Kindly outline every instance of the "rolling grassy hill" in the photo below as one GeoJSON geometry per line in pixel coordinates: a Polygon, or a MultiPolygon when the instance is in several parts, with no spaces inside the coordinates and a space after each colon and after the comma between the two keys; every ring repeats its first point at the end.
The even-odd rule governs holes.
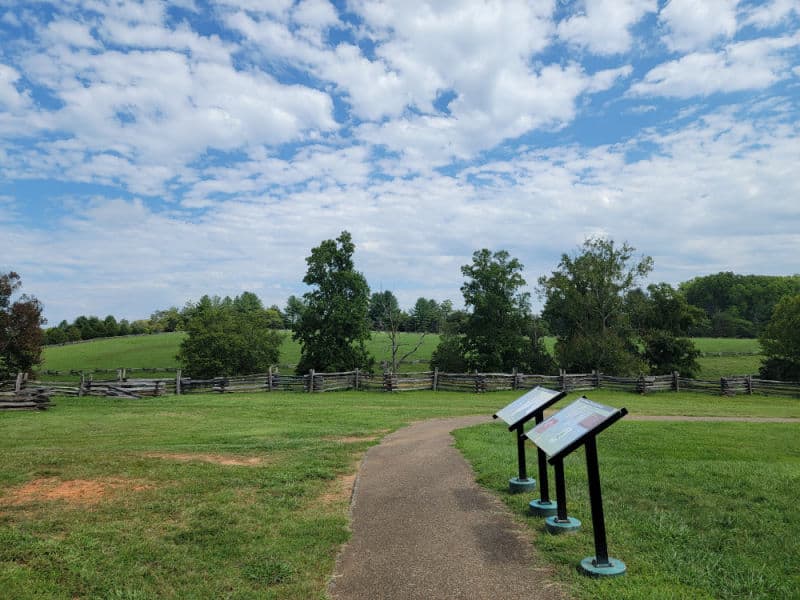
{"type": "MultiPolygon", "coordinates": [[[[176,357],[184,332],[151,335],[101,339],[61,346],[50,346],[45,348],[42,370],[60,371],[129,368],[177,368],[179,364],[176,357]]],[[[698,350],[706,354],[698,360],[702,369],[700,377],[706,379],[716,379],[723,376],[751,374],[757,373],[761,362],[760,347],[756,339],[706,338],[694,338],[698,350]],[[724,353],[717,356],[713,353],[724,353]]],[[[401,367],[403,371],[427,370],[429,360],[439,340],[438,334],[429,334],[418,351],[408,359],[421,362],[417,364],[406,364],[401,367]]],[[[376,359],[377,363],[390,360],[390,344],[387,334],[375,332],[368,346],[369,351],[376,359]]],[[[280,365],[296,365],[300,356],[300,347],[287,332],[281,351],[280,365]]],[[[400,354],[412,348],[419,338],[419,334],[402,333],[400,354]]],[[[554,340],[549,338],[546,345],[552,351],[554,340]]]]}
{"type": "MultiPolygon", "coordinates": [[[[185,333],[176,332],[161,334],[100,339],[60,346],[49,346],[45,348],[42,370],[59,371],[128,368],[177,368],[179,364],[176,356],[185,333]]],[[[439,341],[439,334],[428,334],[417,352],[407,360],[422,360],[423,364],[404,364],[404,370],[427,370],[430,358],[439,341]]],[[[367,349],[378,362],[391,359],[391,348],[388,334],[375,331],[367,349]]],[[[280,365],[296,365],[300,357],[300,345],[292,339],[288,331],[281,349],[280,365]]],[[[413,348],[420,338],[420,334],[402,333],[400,337],[400,355],[413,348]]]]}

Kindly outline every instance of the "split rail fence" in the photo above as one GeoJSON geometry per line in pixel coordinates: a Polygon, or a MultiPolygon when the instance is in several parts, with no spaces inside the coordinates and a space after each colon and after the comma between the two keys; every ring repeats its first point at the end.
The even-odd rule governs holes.
{"type": "Polygon", "coordinates": [[[155,379],[129,378],[127,369],[118,369],[116,379],[95,381],[92,375],[82,374],[77,384],[29,380],[23,373],[13,381],[0,382],[0,397],[11,398],[33,388],[55,396],[94,396],[128,398],[154,397],[169,394],[288,391],[313,393],[349,390],[396,392],[417,390],[454,391],[477,393],[507,390],[527,390],[539,385],[568,392],[607,389],[641,393],[689,391],[731,396],[745,394],[800,396],[800,382],[786,382],[766,380],[748,375],[725,377],[718,380],[701,380],[682,377],[677,373],[659,376],[615,377],[596,372],[581,374],[538,375],[519,373],[449,373],[436,370],[411,373],[391,373],[375,374],[358,371],[327,373],[310,372],[303,375],[282,374],[274,366],[268,372],[243,376],[202,379],[183,377],[180,370],[176,370],[175,377],[155,379]]]}

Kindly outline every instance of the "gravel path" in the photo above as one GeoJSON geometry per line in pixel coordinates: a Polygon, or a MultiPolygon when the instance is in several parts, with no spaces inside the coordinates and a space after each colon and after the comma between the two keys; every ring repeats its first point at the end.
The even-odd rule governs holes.
{"type": "Polygon", "coordinates": [[[455,448],[449,432],[455,429],[491,421],[488,417],[466,417],[420,422],[395,432],[367,452],[358,476],[352,507],[352,538],[341,554],[329,590],[332,597],[341,600],[417,599],[424,600],[454,599],[475,600],[547,600],[565,598],[558,587],[548,579],[548,570],[542,567],[531,544],[503,504],[476,484],[471,468],[455,448]]]}
{"type": "MultiPolygon", "coordinates": [[[[368,451],[359,471],[352,502],[352,537],[341,553],[328,591],[336,600],[379,600],[383,599],[422,600],[552,600],[566,598],[566,593],[554,582],[519,525],[501,502],[476,484],[471,468],[454,447],[450,432],[456,429],[492,421],[484,415],[420,422],[396,431],[368,451]]],[[[798,418],[710,417],[628,415],[625,420],[653,421],[800,423],[798,418]]]]}

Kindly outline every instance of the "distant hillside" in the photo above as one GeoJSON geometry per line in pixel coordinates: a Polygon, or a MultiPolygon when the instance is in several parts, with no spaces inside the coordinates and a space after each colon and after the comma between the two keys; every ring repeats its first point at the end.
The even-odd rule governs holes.
{"type": "MultiPolygon", "coordinates": [[[[128,368],[175,368],[179,366],[176,356],[184,333],[177,332],[140,336],[99,339],[61,346],[50,346],[45,348],[43,370],[59,371],[128,368]]],[[[756,374],[761,362],[759,341],[752,339],[714,338],[694,338],[697,348],[706,355],[699,359],[702,369],[701,378],[713,379],[729,375],[756,374]],[[723,353],[714,357],[713,353],[723,353]]],[[[439,340],[438,334],[428,334],[421,349],[409,360],[422,360],[422,364],[407,364],[402,366],[402,371],[429,370],[428,362],[439,340]]],[[[375,332],[369,345],[369,349],[379,365],[381,360],[390,360],[390,346],[387,334],[375,332]]],[[[280,364],[293,365],[299,361],[300,348],[288,332],[281,353],[280,364]]],[[[413,346],[420,334],[409,333],[401,335],[401,353],[413,346]]],[[[549,338],[546,345],[552,351],[554,340],[549,338]]]]}
{"type": "MultiPolygon", "coordinates": [[[[128,368],[175,368],[179,366],[176,356],[182,339],[186,335],[182,332],[174,332],[141,336],[106,338],[59,346],[49,346],[44,349],[44,361],[41,370],[59,371],[128,368]]],[[[422,360],[424,364],[414,365],[405,365],[404,370],[427,370],[430,357],[439,340],[439,334],[428,334],[419,350],[408,360],[422,360]]],[[[390,360],[390,345],[388,335],[376,331],[367,347],[379,365],[382,360],[390,360]]],[[[281,350],[280,365],[296,365],[300,356],[300,345],[292,340],[290,332],[286,332],[286,337],[281,350]]],[[[419,338],[421,334],[411,333],[400,334],[401,354],[410,350],[419,338]]]]}

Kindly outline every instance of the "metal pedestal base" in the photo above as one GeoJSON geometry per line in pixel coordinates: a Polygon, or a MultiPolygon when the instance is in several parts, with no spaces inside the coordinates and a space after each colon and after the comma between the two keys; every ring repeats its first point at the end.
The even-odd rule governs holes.
{"type": "Polygon", "coordinates": [[[596,557],[587,557],[580,562],[579,569],[583,574],[593,577],[607,577],[623,575],[626,571],[626,565],[620,560],[608,557],[609,566],[596,566],[596,557]]]}
{"type": "Polygon", "coordinates": [[[543,517],[547,517],[556,515],[558,510],[556,501],[551,501],[544,503],[539,499],[529,502],[529,511],[531,515],[543,517]]]}
{"type": "Polygon", "coordinates": [[[522,479],[515,477],[509,480],[509,487],[510,493],[517,493],[534,490],[536,486],[536,480],[532,478],[522,479]]]}
{"type": "Polygon", "coordinates": [[[559,521],[556,516],[552,516],[545,519],[545,527],[548,532],[552,534],[558,534],[575,532],[581,528],[581,521],[572,517],[568,517],[566,521],[559,521]]]}

